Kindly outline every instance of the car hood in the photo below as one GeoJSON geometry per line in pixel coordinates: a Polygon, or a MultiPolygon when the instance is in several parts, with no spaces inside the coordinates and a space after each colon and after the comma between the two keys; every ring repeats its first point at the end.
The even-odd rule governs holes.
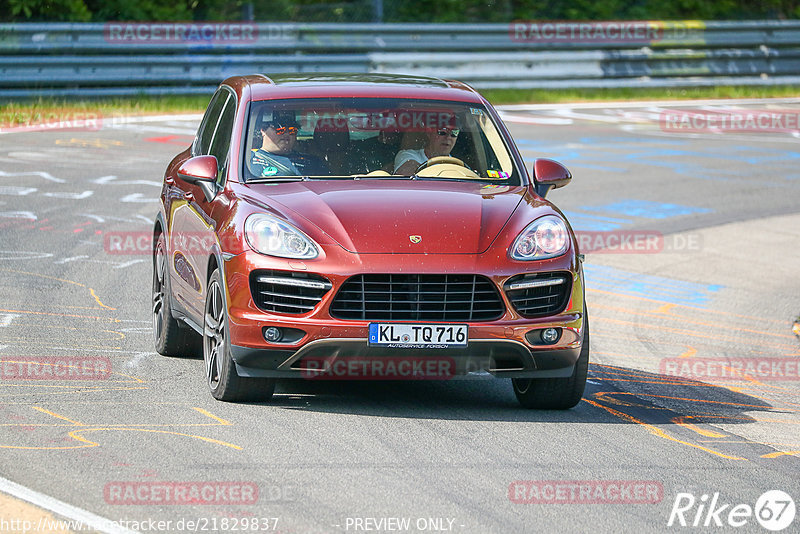
{"type": "Polygon", "coordinates": [[[317,226],[346,250],[358,254],[387,253],[426,254],[474,254],[484,252],[496,237],[525,195],[526,188],[463,182],[388,180],[326,181],[291,182],[277,186],[252,186],[253,193],[258,192],[263,204],[272,205],[280,211],[281,206],[317,226]]]}

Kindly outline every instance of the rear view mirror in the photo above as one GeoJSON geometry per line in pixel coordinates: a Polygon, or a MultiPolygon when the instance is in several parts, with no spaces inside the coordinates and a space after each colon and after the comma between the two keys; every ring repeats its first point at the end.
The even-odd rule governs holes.
{"type": "Polygon", "coordinates": [[[550,159],[542,158],[538,158],[534,161],[533,168],[533,175],[536,193],[544,198],[551,188],[560,188],[570,183],[572,176],[569,170],[560,163],[550,159]]]}
{"type": "Polygon", "coordinates": [[[207,201],[212,200],[216,195],[216,183],[218,171],[218,167],[217,158],[212,155],[202,155],[193,157],[184,162],[179,168],[176,174],[184,181],[198,185],[202,190],[207,201]]]}
{"type": "Polygon", "coordinates": [[[185,181],[191,183],[206,182],[210,181],[215,182],[217,178],[218,167],[216,156],[210,155],[202,155],[193,157],[184,162],[179,168],[177,172],[178,176],[185,181]]]}

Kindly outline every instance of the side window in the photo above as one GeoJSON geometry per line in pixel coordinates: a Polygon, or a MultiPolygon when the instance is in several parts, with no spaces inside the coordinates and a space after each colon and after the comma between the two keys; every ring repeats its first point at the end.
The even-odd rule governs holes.
{"type": "Polygon", "coordinates": [[[228,95],[227,91],[219,90],[212,98],[201,124],[193,150],[193,155],[204,155],[208,154],[212,138],[218,122],[220,113],[228,95]]]}
{"type": "Polygon", "coordinates": [[[235,98],[229,93],[219,119],[210,144],[209,154],[214,155],[217,159],[219,167],[218,181],[221,180],[223,171],[225,167],[231,140],[232,133],[235,116],[235,98]]]}

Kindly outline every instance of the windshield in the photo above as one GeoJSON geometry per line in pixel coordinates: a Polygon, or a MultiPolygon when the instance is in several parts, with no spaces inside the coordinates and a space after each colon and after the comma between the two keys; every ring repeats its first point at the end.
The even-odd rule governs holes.
{"type": "Polygon", "coordinates": [[[243,172],[245,182],[308,179],[397,178],[464,180],[516,185],[521,182],[507,147],[485,108],[479,104],[445,101],[366,98],[327,99],[275,100],[252,103],[245,133],[247,138],[243,172]]]}

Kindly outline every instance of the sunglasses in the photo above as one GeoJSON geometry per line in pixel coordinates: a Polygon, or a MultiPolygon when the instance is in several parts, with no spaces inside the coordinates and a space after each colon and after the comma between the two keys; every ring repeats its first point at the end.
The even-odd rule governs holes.
{"type": "Polygon", "coordinates": [[[455,129],[442,128],[437,131],[438,136],[445,136],[449,134],[451,137],[456,138],[460,133],[460,129],[454,128],[455,129]]]}
{"type": "Polygon", "coordinates": [[[298,127],[294,126],[281,126],[275,123],[265,123],[265,126],[268,128],[272,127],[275,131],[277,135],[283,135],[287,133],[290,134],[296,134],[298,131],[298,127]]]}

